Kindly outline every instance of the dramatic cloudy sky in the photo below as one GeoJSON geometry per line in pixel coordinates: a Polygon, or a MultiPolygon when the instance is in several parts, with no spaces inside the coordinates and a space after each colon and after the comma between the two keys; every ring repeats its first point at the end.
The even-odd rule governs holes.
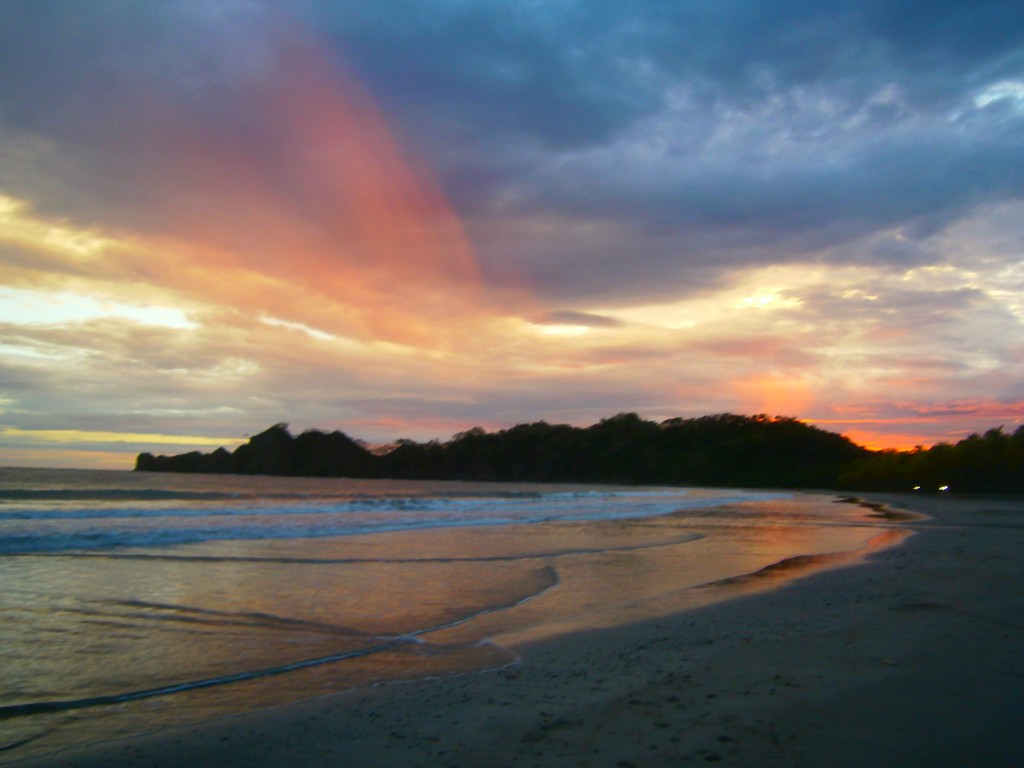
{"type": "Polygon", "coordinates": [[[370,440],[446,438],[476,424],[492,430],[531,420],[585,424],[627,410],[651,419],[725,412],[795,415],[876,448],[929,444],[1002,424],[1014,430],[1024,416],[1024,3],[1013,1],[622,0],[179,0],[35,0],[0,3],[0,464],[129,467],[137,451],[167,453],[229,445],[275,422],[343,431],[370,440]]]}

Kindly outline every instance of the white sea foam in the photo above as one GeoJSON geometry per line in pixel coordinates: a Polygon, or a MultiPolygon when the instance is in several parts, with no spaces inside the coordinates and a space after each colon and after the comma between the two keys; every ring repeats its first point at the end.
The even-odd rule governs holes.
{"type": "Polygon", "coordinates": [[[229,539],[312,538],[440,527],[510,525],[554,521],[606,520],[651,517],[736,503],[785,498],[786,494],[750,491],[671,488],[614,489],[484,484],[208,476],[173,476],[127,473],[52,473],[2,469],[0,477],[0,553],[45,552],[113,547],[146,547],[229,539]]]}

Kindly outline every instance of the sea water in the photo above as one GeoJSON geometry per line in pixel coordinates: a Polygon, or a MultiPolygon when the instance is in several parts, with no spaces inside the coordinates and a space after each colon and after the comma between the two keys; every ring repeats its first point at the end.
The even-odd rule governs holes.
{"type": "Polygon", "coordinates": [[[825,496],[767,491],[183,475],[99,471],[0,469],[0,761],[6,762],[74,746],[316,697],[365,685],[499,667],[514,661],[517,643],[562,632],[608,626],[692,607],[710,599],[706,588],[793,558],[856,550],[884,532],[884,524],[869,510],[825,496]]]}

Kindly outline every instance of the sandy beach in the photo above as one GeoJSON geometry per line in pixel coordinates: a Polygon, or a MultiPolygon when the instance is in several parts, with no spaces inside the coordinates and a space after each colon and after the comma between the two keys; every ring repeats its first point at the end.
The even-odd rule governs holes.
{"type": "Polygon", "coordinates": [[[21,765],[118,766],[559,766],[619,768],[717,763],[742,766],[1018,766],[1024,764],[1024,738],[1016,726],[1024,706],[1024,667],[1019,640],[1024,623],[1024,501],[906,496],[875,496],[871,499],[928,514],[930,519],[906,523],[914,535],[849,567],[812,569],[771,589],[743,582],[708,588],[734,590],[734,599],[686,612],[612,629],[572,634],[515,647],[521,662],[501,670],[364,689],[272,710],[55,755],[21,765]]]}

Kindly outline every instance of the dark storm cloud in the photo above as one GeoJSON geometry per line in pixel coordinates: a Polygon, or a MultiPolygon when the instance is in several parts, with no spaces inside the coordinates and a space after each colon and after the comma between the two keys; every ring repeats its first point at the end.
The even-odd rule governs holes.
{"type": "Polygon", "coordinates": [[[186,54],[173,55],[174,46],[184,47],[201,42],[196,36],[181,34],[185,31],[160,4],[46,2],[38,3],[6,3],[0,6],[0,152],[5,160],[0,169],[0,184],[8,192],[32,201],[37,211],[118,226],[135,222],[157,188],[146,179],[158,178],[166,162],[159,146],[152,146],[149,131],[142,130],[149,118],[147,107],[181,84],[182,73],[176,62],[186,54]],[[137,209],[127,203],[133,198],[144,205],[137,209]]]}
{"type": "MultiPolygon", "coordinates": [[[[1024,103],[1017,96],[984,100],[985,89],[1024,78],[1024,6],[1015,2],[790,2],[773,3],[555,2],[525,4],[380,2],[367,7],[315,7],[309,18],[335,40],[418,146],[434,161],[458,205],[470,216],[557,213],[572,219],[620,222],[624,237],[581,249],[556,235],[535,240],[519,257],[536,290],[567,296],[608,296],[610,291],[645,291],[648,283],[706,284],[718,270],[795,258],[894,227],[911,239],[931,235],[985,203],[1018,198],[1024,193],[1024,103]],[[635,256],[622,268],[627,246],[635,256]]],[[[482,256],[491,267],[508,259],[485,243],[482,256]]],[[[898,254],[859,250],[855,257],[871,263],[898,254]]]]}
{"type": "MultiPolygon", "coordinates": [[[[731,156],[695,163],[685,159],[664,159],[615,171],[603,163],[596,168],[585,160],[566,162],[553,173],[541,175],[528,198],[532,207],[557,206],[579,216],[598,214],[641,222],[652,231],[756,231],[782,237],[806,238],[805,247],[820,247],[874,230],[928,219],[925,233],[981,203],[1019,197],[1024,190],[1024,134],[1024,120],[1014,120],[1014,132],[989,124],[987,133],[965,142],[957,125],[935,135],[895,133],[880,143],[874,137],[850,136],[840,144],[793,150],[790,158],[746,157],[731,156]],[[841,159],[828,156],[843,152],[841,159]]],[[[776,138],[766,132],[764,142],[776,138]]]]}
{"type": "Polygon", "coordinates": [[[438,112],[450,127],[475,137],[519,135],[556,146],[576,146],[608,139],[639,116],[657,110],[664,101],[664,85],[682,81],[694,83],[707,106],[726,99],[743,105],[794,87],[825,84],[861,99],[882,85],[898,80],[916,101],[956,101],[964,83],[1019,74],[1024,13],[1018,3],[783,2],[664,3],[652,2],[435,3],[394,2],[318,8],[311,17],[332,33],[376,90],[399,110],[411,108],[438,112]]]}
{"type": "Polygon", "coordinates": [[[435,115],[440,124],[432,127],[491,146],[517,139],[563,148],[607,140],[621,125],[656,106],[661,99],[657,84],[648,84],[630,69],[642,60],[630,12],[597,3],[425,3],[400,1],[374,4],[349,4],[339,9],[325,3],[313,16],[321,27],[327,28],[378,95],[418,124],[426,114],[435,115]]]}
{"type": "MultiPolygon", "coordinates": [[[[177,199],[195,192],[196,180],[189,176],[186,140],[180,128],[229,141],[241,151],[262,158],[264,175],[277,174],[283,191],[287,193],[288,175],[279,173],[287,146],[282,146],[279,116],[251,95],[255,83],[274,83],[282,69],[281,30],[289,28],[290,19],[257,2],[101,2],[85,4],[67,0],[0,4],[0,158],[0,189],[32,201],[35,211],[107,226],[159,231],[162,214],[177,199]]],[[[221,200],[226,210],[232,201],[221,200]]]]}

